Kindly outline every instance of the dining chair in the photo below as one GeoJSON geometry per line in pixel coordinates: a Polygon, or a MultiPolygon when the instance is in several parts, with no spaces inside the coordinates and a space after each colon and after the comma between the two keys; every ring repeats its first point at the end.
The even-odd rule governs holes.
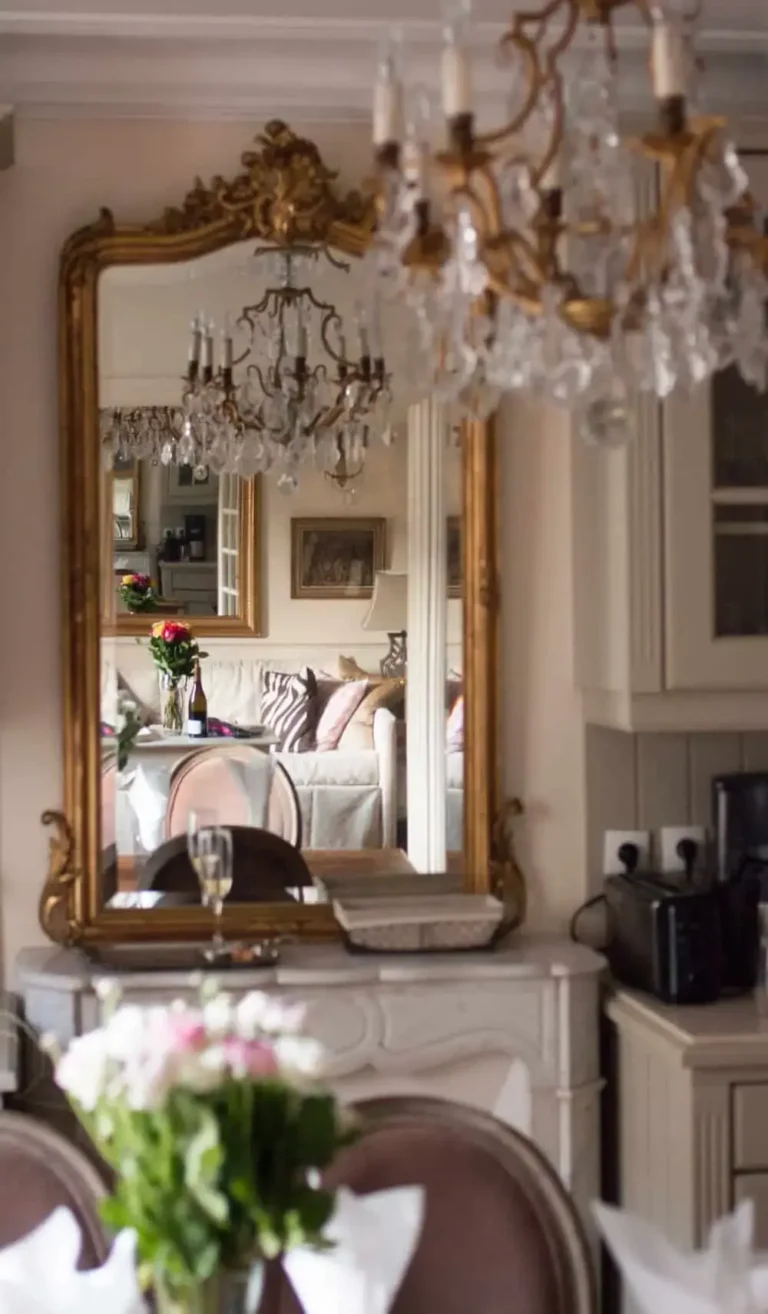
{"type": "MultiPolygon", "coordinates": [[[[344,1185],[360,1195],[417,1183],[426,1190],[425,1220],[419,1244],[392,1306],[392,1314],[420,1314],[432,1310],[445,1314],[574,1314],[597,1314],[596,1290],[590,1253],[579,1217],[561,1181],[531,1141],[484,1112],[439,1098],[390,1097],[363,1102],[353,1107],[362,1125],[360,1138],[343,1151],[325,1177],[331,1186],[344,1185]]],[[[299,1314],[300,1307],[280,1270],[271,1268],[259,1314],[299,1314]]]]}
{"type": "MultiPolygon", "coordinates": [[[[228,897],[230,902],[281,902],[287,900],[304,902],[306,890],[314,889],[312,874],[299,851],[279,836],[259,828],[235,825],[230,827],[233,843],[233,887],[228,897]]],[[[174,836],[161,845],[147,859],[141,871],[140,889],[193,896],[196,902],[199,898],[199,883],[188,856],[186,834],[174,836]]]]}
{"type": "Polygon", "coordinates": [[[297,849],[301,847],[302,835],[301,811],[296,789],[286,768],[272,756],[252,746],[233,743],[225,743],[193,752],[181,760],[172,773],[165,820],[165,834],[167,839],[186,832],[188,814],[200,808],[216,813],[219,824],[229,826],[257,827],[271,831],[297,849]],[[261,800],[266,792],[266,814],[261,800]]]}
{"type": "Polygon", "coordinates": [[[78,1268],[87,1269],[103,1265],[111,1244],[99,1217],[99,1204],[107,1193],[106,1183],[92,1164],[79,1149],[53,1128],[25,1114],[2,1110],[0,1114],[0,1180],[5,1188],[0,1194],[0,1248],[13,1244],[42,1223],[58,1206],[67,1206],[72,1212],[82,1232],[82,1247],[78,1268]]]}

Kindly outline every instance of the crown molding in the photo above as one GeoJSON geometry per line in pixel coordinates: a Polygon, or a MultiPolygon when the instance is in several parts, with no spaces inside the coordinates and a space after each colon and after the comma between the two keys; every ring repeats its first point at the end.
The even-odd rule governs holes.
{"type": "MultiPolygon", "coordinates": [[[[375,54],[389,22],[370,19],[307,19],[198,15],[186,16],[11,11],[0,9],[0,87],[20,116],[240,119],[280,116],[316,120],[368,120],[375,54]]],[[[754,114],[764,100],[768,34],[733,27],[728,32],[710,29],[699,44],[707,55],[707,105],[738,116],[754,114]]],[[[503,115],[509,76],[498,64],[496,46],[504,25],[496,23],[477,24],[475,85],[483,90],[477,99],[480,117],[497,122],[503,115]]],[[[621,30],[623,106],[629,111],[649,111],[645,32],[629,25],[621,30]]],[[[413,21],[401,24],[407,48],[410,81],[437,89],[439,23],[413,21]]]]}

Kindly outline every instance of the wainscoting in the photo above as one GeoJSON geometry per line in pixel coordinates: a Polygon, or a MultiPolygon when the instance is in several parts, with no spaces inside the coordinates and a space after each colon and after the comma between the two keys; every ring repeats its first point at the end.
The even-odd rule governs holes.
{"type": "Polygon", "coordinates": [[[663,826],[693,824],[711,826],[711,778],[725,772],[768,770],[768,733],[632,734],[591,726],[586,733],[586,769],[588,821],[588,865],[590,892],[600,889],[604,829],[647,829],[654,831],[663,826]]]}

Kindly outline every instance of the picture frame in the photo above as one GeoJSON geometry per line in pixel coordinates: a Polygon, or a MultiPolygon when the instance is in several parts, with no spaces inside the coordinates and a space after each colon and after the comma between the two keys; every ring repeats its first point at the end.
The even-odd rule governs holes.
{"type": "Polygon", "coordinates": [[[317,517],[313,518],[292,518],[291,523],[291,599],[371,599],[376,572],[386,568],[386,520],[381,518],[342,517],[317,517]]]}
{"type": "Polygon", "coordinates": [[[461,599],[463,595],[463,571],[462,566],[463,560],[461,526],[461,517],[457,515],[447,516],[446,537],[446,548],[448,595],[448,599],[461,599]]]}

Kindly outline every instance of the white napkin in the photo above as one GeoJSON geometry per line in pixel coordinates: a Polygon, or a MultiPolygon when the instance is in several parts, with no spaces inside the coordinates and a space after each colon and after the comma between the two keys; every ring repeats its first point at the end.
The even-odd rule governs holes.
{"type": "Polygon", "coordinates": [[[669,1243],[657,1229],[633,1215],[598,1203],[593,1206],[600,1229],[634,1298],[645,1314],[753,1314],[768,1307],[768,1267],[755,1264],[752,1249],[754,1214],[752,1201],[744,1201],[734,1212],[715,1223],[710,1232],[707,1249],[697,1252],[681,1252],[669,1243]]]}
{"type": "Polygon", "coordinates": [[[164,827],[168,798],[168,766],[156,765],[152,768],[137,767],[133,779],[125,792],[134,816],[134,834],[139,843],[141,852],[151,854],[160,846],[164,838],[164,827]]]}
{"type": "Polygon", "coordinates": [[[105,1314],[144,1314],[145,1309],[138,1287],[136,1275],[136,1239],[133,1231],[123,1231],[116,1239],[107,1262],[101,1268],[83,1272],[76,1269],[81,1247],[81,1233],[72,1211],[60,1206],[38,1227],[19,1242],[0,1250],[0,1314],[105,1314]]]}
{"type": "Polygon", "coordinates": [[[404,1187],[357,1197],[344,1187],[338,1190],[335,1213],[325,1233],[334,1246],[326,1252],[302,1248],[290,1251],[283,1260],[283,1267],[305,1314],[387,1314],[404,1277],[420,1236],[424,1214],[424,1190],[420,1187],[404,1187]]]}

